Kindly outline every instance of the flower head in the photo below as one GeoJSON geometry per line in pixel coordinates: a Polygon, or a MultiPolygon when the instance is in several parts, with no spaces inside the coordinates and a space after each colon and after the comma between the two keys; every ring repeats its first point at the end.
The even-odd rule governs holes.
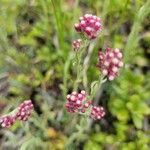
{"type": "Polygon", "coordinates": [[[32,101],[31,100],[27,100],[23,102],[23,104],[22,102],[18,108],[18,112],[16,114],[17,119],[24,121],[27,121],[29,117],[31,114],[33,107],[32,101]]]}
{"type": "Polygon", "coordinates": [[[18,120],[27,121],[29,117],[30,116],[33,109],[33,105],[31,100],[25,100],[24,102],[19,105],[19,107],[18,107],[13,111],[6,115],[0,117],[0,125],[3,127],[9,127],[13,125],[16,121],[18,118],[18,120]]]}
{"type": "Polygon", "coordinates": [[[81,39],[76,39],[78,40],[74,40],[72,44],[73,45],[73,49],[76,50],[78,50],[80,48],[82,41],[81,39]]]}
{"type": "Polygon", "coordinates": [[[100,69],[103,75],[104,75],[105,77],[106,75],[109,80],[113,80],[118,74],[119,70],[119,68],[123,67],[122,56],[123,58],[122,52],[118,49],[117,48],[115,49],[106,48],[106,51],[105,52],[99,51],[99,61],[97,65],[100,69]]]}
{"type": "Polygon", "coordinates": [[[100,120],[103,116],[104,118],[105,112],[103,107],[94,106],[93,107],[92,102],[91,100],[87,100],[87,95],[85,91],[80,91],[82,92],[78,93],[74,91],[75,92],[70,93],[72,94],[67,95],[67,100],[66,105],[65,105],[68,112],[73,113],[83,113],[95,120],[100,120]]]}
{"type": "Polygon", "coordinates": [[[72,94],[67,95],[67,102],[65,106],[66,106],[67,111],[72,113],[77,112],[79,112],[82,108],[84,100],[85,102],[86,96],[86,92],[84,91],[80,91],[82,92],[78,93],[74,91],[75,92],[70,93],[72,94]]]}
{"type": "Polygon", "coordinates": [[[102,29],[101,20],[100,18],[94,15],[90,14],[86,14],[82,17],[80,17],[79,22],[80,23],[77,23],[74,25],[77,32],[81,32],[82,33],[89,39],[95,39],[98,35],[98,34],[101,30],[102,29]]]}
{"type": "Polygon", "coordinates": [[[0,118],[0,125],[3,127],[9,127],[15,123],[16,119],[16,117],[12,115],[6,115],[1,117],[0,118]]]}
{"type": "Polygon", "coordinates": [[[95,120],[100,120],[103,116],[104,118],[105,112],[103,107],[93,106],[91,112],[90,117],[94,119],[95,120]]]}

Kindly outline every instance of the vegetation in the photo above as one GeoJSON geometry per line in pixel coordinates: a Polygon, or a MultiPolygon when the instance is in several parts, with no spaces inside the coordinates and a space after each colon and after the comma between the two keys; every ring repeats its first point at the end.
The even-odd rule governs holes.
{"type": "Polygon", "coordinates": [[[61,150],[65,149],[72,150],[111,150],[149,150],[150,144],[150,121],[149,117],[150,113],[150,64],[149,60],[150,54],[150,35],[149,31],[150,9],[150,0],[54,0],[0,0],[0,8],[1,12],[0,17],[0,114],[6,114],[13,110],[22,102],[27,99],[31,99],[34,106],[34,111],[28,122],[22,122],[18,121],[10,128],[0,128],[0,149],[5,150],[61,150]],[[91,82],[98,79],[100,72],[96,66],[98,58],[98,49],[104,49],[107,47],[118,48],[122,50],[125,65],[116,79],[112,81],[106,81],[97,92],[94,98],[94,102],[104,107],[106,111],[106,115],[103,119],[95,121],[75,114],[71,114],[67,112],[64,106],[66,102],[66,95],[72,92],[75,85],[73,84],[76,79],[76,74],[74,70],[76,66],[71,64],[74,62],[74,52],[72,48],[72,41],[79,37],[74,28],[74,23],[78,22],[78,18],[87,13],[95,14],[102,19],[103,29],[98,39],[92,41],[83,58],[83,62],[88,61],[84,66],[84,78],[83,82],[79,84],[79,90],[85,89],[89,93],[91,86],[91,82]]]}

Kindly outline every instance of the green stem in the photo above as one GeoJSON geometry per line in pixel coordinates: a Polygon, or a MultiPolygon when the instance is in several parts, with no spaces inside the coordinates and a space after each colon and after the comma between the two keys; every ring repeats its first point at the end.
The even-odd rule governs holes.
{"type": "Polygon", "coordinates": [[[102,74],[99,78],[99,79],[95,84],[92,88],[91,86],[91,92],[90,99],[93,99],[97,92],[101,87],[104,82],[106,82],[107,79],[104,79],[104,77],[102,74]]]}
{"type": "Polygon", "coordinates": [[[83,68],[82,59],[83,53],[84,53],[86,48],[89,44],[90,43],[86,40],[82,41],[84,42],[83,46],[77,51],[76,52],[75,56],[76,66],[75,65],[77,74],[76,77],[76,79],[74,83],[74,90],[76,91],[78,89],[78,85],[81,81],[81,76],[83,73],[82,74],[83,68]]]}
{"type": "Polygon", "coordinates": [[[78,131],[72,134],[68,140],[67,144],[66,145],[66,149],[69,149],[69,147],[73,142],[75,140],[78,138],[78,139],[82,139],[80,138],[84,136],[84,131],[87,129],[85,123],[85,117],[82,117],[80,121],[80,123],[77,127],[78,131]]]}
{"type": "Polygon", "coordinates": [[[78,52],[76,52],[76,57],[75,55],[76,59],[77,67],[76,68],[77,72],[77,76],[75,81],[74,90],[76,91],[78,87],[78,83],[80,82],[80,76],[81,66],[80,62],[81,64],[81,58],[79,58],[80,56],[78,52]]]}
{"type": "Polygon", "coordinates": [[[88,90],[89,89],[88,86],[88,82],[87,71],[89,67],[90,59],[92,55],[94,48],[94,42],[91,43],[93,44],[90,44],[89,48],[88,46],[87,54],[84,60],[83,65],[83,84],[84,88],[88,90]]]}
{"type": "Polygon", "coordinates": [[[56,22],[57,27],[57,31],[59,42],[60,45],[59,45],[61,49],[65,50],[64,45],[64,32],[63,23],[64,19],[62,14],[61,5],[61,1],[55,1],[54,3],[54,0],[51,0],[52,5],[53,7],[53,11],[56,22]]]}
{"type": "Polygon", "coordinates": [[[63,86],[62,91],[63,89],[63,94],[64,100],[66,98],[67,90],[67,86],[68,76],[69,72],[68,74],[70,66],[72,58],[72,52],[71,52],[68,57],[67,61],[65,62],[64,71],[63,82],[63,86]]]}

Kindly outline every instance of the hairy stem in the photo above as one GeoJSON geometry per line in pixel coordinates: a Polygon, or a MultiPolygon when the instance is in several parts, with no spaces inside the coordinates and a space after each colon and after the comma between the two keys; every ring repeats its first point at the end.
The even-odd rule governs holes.
{"type": "Polygon", "coordinates": [[[84,53],[86,49],[89,44],[90,43],[86,40],[82,41],[84,42],[83,46],[77,51],[76,50],[75,59],[76,65],[75,63],[76,67],[75,65],[77,74],[76,77],[76,79],[74,83],[74,90],[76,91],[78,88],[78,86],[81,81],[81,75],[83,75],[83,68],[82,59],[83,53],[84,53]]]}

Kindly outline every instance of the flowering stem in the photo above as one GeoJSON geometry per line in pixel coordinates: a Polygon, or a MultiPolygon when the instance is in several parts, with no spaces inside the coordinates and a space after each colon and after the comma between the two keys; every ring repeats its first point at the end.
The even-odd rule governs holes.
{"type": "Polygon", "coordinates": [[[85,123],[85,119],[87,118],[83,117],[82,117],[80,121],[80,123],[81,124],[77,125],[76,129],[77,127],[78,131],[72,134],[70,138],[69,137],[68,141],[66,145],[66,148],[68,148],[68,146],[72,143],[73,143],[74,140],[78,138],[78,139],[84,136],[83,132],[88,128],[84,127],[86,126],[85,123]]]}
{"type": "Polygon", "coordinates": [[[93,99],[96,94],[96,93],[98,90],[99,89],[100,89],[103,83],[106,82],[107,79],[104,79],[104,77],[102,74],[99,78],[99,80],[94,84],[96,85],[91,86],[91,92],[90,99],[93,99]]]}
{"type": "Polygon", "coordinates": [[[83,66],[81,63],[82,57],[83,54],[86,48],[89,44],[89,43],[86,39],[82,42],[84,42],[83,46],[77,51],[76,52],[75,57],[76,65],[76,69],[77,75],[76,79],[74,83],[74,90],[76,91],[78,88],[78,84],[82,81],[80,79],[82,74],[83,66]]]}
{"type": "Polygon", "coordinates": [[[74,90],[76,91],[78,86],[78,84],[80,81],[80,76],[81,66],[80,62],[81,64],[81,59],[79,54],[80,53],[76,52],[76,57],[75,55],[76,59],[76,61],[77,65],[76,63],[77,67],[76,70],[77,68],[77,75],[74,86],[74,90]]]}
{"type": "Polygon", "coordinates": [[[91,43],[88,49],[87,55],[84,60],[83,67],[83,84],[86,89],[87,87],[88,82],[87,75],[87,71],[89,67],[90,58],[91,58],[93,50],[94,50],[94,42],[92,45],[91,43]]]}

